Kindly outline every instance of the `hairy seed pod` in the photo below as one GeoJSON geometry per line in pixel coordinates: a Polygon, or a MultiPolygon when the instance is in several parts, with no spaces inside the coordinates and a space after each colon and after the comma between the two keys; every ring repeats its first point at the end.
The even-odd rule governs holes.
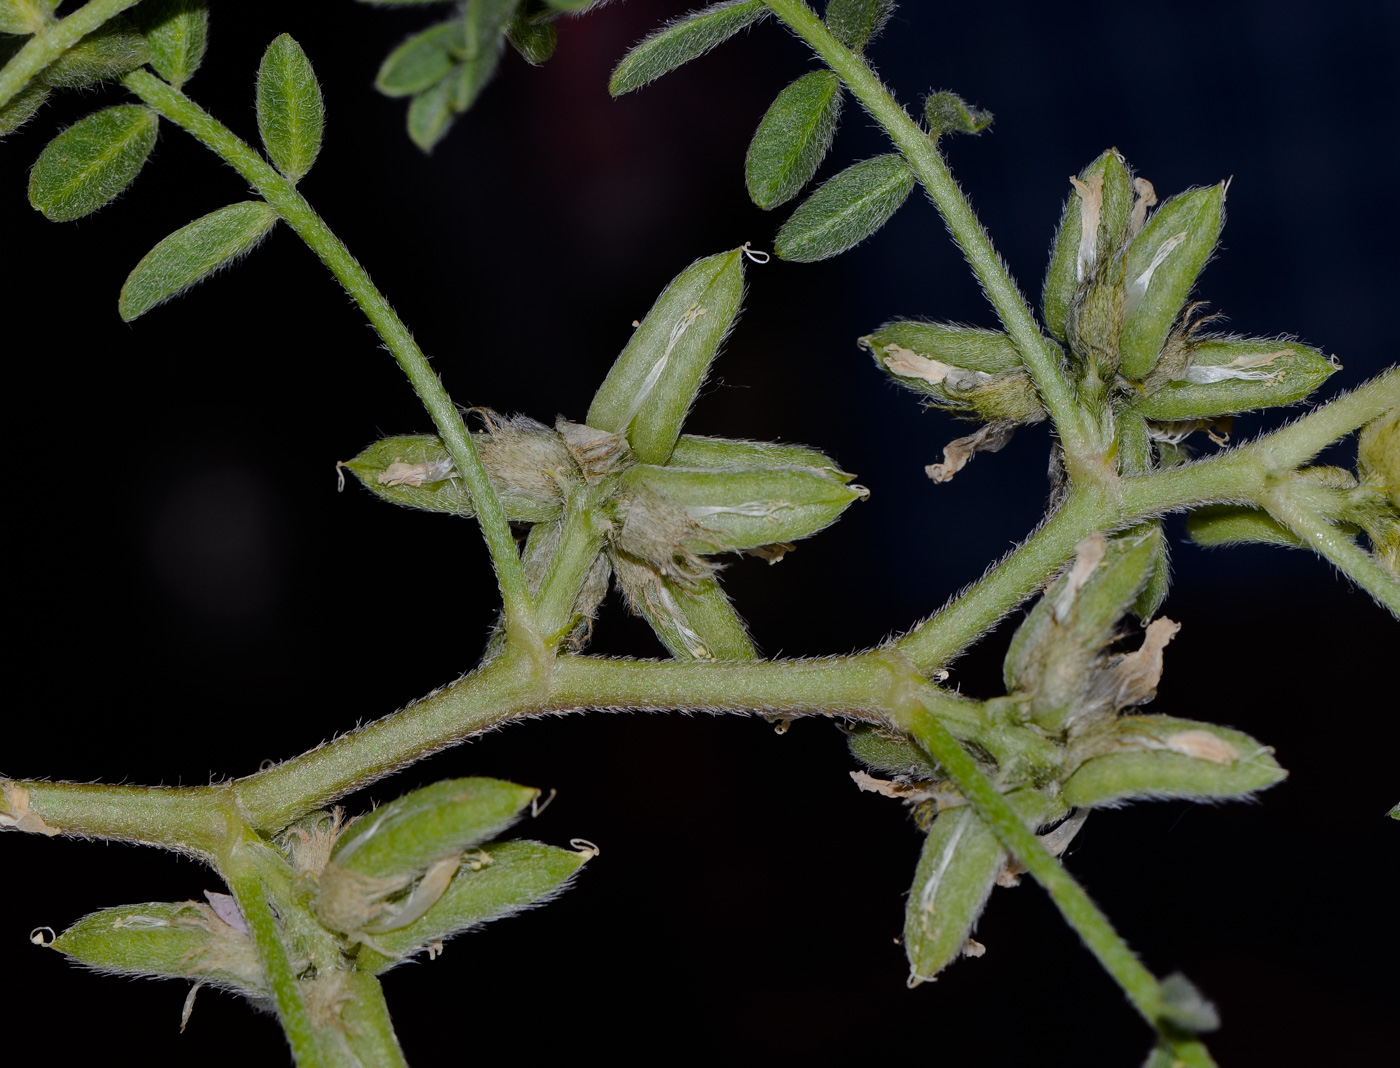
{"type": "Polygon", "coordinates": [[[1182,421],[1215,417],[1296,402],[1314,392],[1339,366],[1311,347],[1293,341],[1220,337],[1206,337],[1191,341],[1191,360],[1178,379],[1161,385],[1152,393],[1133,397],[1129,403],[1133,410],[1152,421],[1182,421]]]}
{"type": "Polygon", "coordinates": [[[87,915],[68,928],[51,945],[78,963],[102,972],[132,976],[186,978],[242,993],[258,1000],[269,994],[255,947],[238,912],[228,895],[210,895],[213,906],[199,902],[153,903],[108,908],[87,915]]]}
{"type": "Polygon", "coordinates": [[[1129,534],[1108,539],[1097,533],[1081,541],[1073,564],[1050,586],[1015,633],[1003,670],[1008,691],[1029,693],[1030,719],[1048,730],[1083,729],[1117,710],[1120,693],[1119,680],[1103,668],[1103,650],[1117,635],[1120,621],[1144,592],[1160,556],[1162,536],[1157,524],[1146,524],[1129,534]]]}
{"type": "Polygon", "coordinates": [[[872,770],[883,774],[909,777],[924,780],[944,779],[946,775],[920,747],[907,738],[870,725],[859,725],[849,733],[848,742],[852,755],[872,770]]]}
{"type": "Polygon", "coordinates": [[[878,367],[900,384],[928,396],[936,406],[988,421],[1030,423],[1045,419],[1045,413],[1029,377],[1009,337],[1002,332],[959,326],[908,321],[891,322],[874,334],[859,339],[860,346],[870,351],[878,367]]]}
{"type": "Polygon", "coordinates": [[[1135,799],[1200,798],[1224,799],[1245,796],[1280,782],[1288,774],[1275,762],[1271,751],[1246,734],[1216,725],[1162,716],[1124,716],[1117,719],[1102,740],[1095,739],[1095,748],[1102,753],[1087,760],[1064,782],[1063,799],[1072,806],[1111,806],[1135,799]]]}
{"type": "Polygon", "coordinates": [[[1301,547],[1301,539],[1262,509],[1238,505],[1210,505],[1192,511],[1187,517],[1186,526],[1187,532],[1192,541],[1199,545],[1211,547],[1254,543],[1293,547],[1301,547]]]}
{"type": "Polygon", "coordinates": [[[633,613],[644,617],[672,656],[679,660],[752,660],[758,658],[745,624],[712,574],[708,574],[686,583],[664,576],[651,564],[614,550],[611,560],[619,584],[633,613]]]}
{"type": "MultiPolygon", "coordinates": [[[[509,521],[542,523],[558,517],[569,483],[577,480],[578,472],[563,441],[555,431],[523,416],[502,420],[488,414],[491,430],[472,434],[475,445],[509,521]]],[[[436,435],[403,435],[376,441],[353,459],[343,463],[375,496],[406,507],[466,516],[475,515],[475,507],[447,449],[436,435]]]]}
{"type": "Polygon", "coordinates": [[[852,502],[869,496],[864,487],[842,483],[811,468],[698,469],[636,465],[623,474],[619,491],[624,513],[614,544],[632,556],[665,564],[677,552],[704,554],[742,550],[805,538],[833,523],[852,502]]]}
{"type": "Polygon", "coordinates": [[[743,250],[736,249],[696,261],[673,279],[638,326],[595,395],[585,421],[588,426],[605,432],[625,434],[635,456],[644,463],[660,464],[668,461],[684,420],[710,366],[739,311],[743,292],[743,250]]]}
{"type": "MultiPolygon", "coordinates": [[[[1094,277],[1100,264],[1113,262],[1128,234],[1134,198],[1134,185],[1124,157],[1114,149],[1109,149],[1071,180],[1072,192],[1065,204],[1043,287],[1042,307],[1047,327],[1055,337],[1065,341],[1069,310],[1080,287],[1094,277]]],[[[1143,182],[1146,191],[1150,191],[1151,185],[1143,182]]]]}
{"type": "MultiPolygon", "coordinates": [[[[903,944],[911,967],[909,986],[931,980],[954,959],[970,951],[980,956],[981,949],[968,940],[999,876],[1005,869],[1008,857],[991,828],[970,806],[947,809],[937,816],[926,839],[908,897],[903,944]]],[[[1041,823],[1050,806],[1038,793],[1022,790],[1007,796],[1019,814],[1033,824],[1041,823]]]]}
{"type": "Polygon", "coordinates": [[[1212,187],[1190,191],[1169,199],[1155,212],[1127,247],[1123,276],[1124,298],[1122,333],[1119,340],[1121,372],[1129,379],[1142,380],[1151,372],[1197,278],[1217,244],[1223,223],[1226,182],[1212,187]]]}
{"type": "Polygon", "coordinates": [[[597,853],[592,847],[568,851],[531,841],[514,841],[495,844],[466,856],[443,894],[423,915],[407,925],[376,935],[373,941],[378,950],[362,948],[356,961],[359,967],[377,974],[389,969],[422,951],[436,952],[433,947],[465,931],[549,901],[564,890],[583,865],[597,853]]]}
{"type": "Polygon", "coordinates": [[[1385,495],[1393,508],[1400,512],[1400,410],[1393,410],[1386,415],[1367,424],[1361,432],[1358,443],[1358,472],[1364,485],[1385,495]]]}
{"type": "Polygon", "coordinates": [[[856,476],[841,470],[835,462],[817,450],[802,446],[690,435],[681,435],[671,456],[670,465],[683,468],[736,469],[767,467],[787,467],[810,468],[843,483],[852,482],[856,476]]]}

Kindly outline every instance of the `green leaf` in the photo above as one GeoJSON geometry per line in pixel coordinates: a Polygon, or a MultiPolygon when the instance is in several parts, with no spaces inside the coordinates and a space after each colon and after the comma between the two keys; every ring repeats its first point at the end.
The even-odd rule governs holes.
{"type": "Polygon", "coordinates": [[[120,105],[89,115],[62,132],[44,149],[30,174],[28,193],[31,205],[53,221],[70,221],[83,217],[110,202],[126,188],[143,167],[155,143],[158,127],[157,113],[143,106],[120,105]]]}
{"type": "Polygon", "coordinates": [[[761,208],[770,209],[790,200],[811,180],[832,143],[842,100],[840,80],[834,72],[823,70],[812,72],[794,81],[780,93],[763,117],[750,144],[746,159],[746,182],[751,199],[761,208]]]}
{"type": "Polygon", "coordinates": [[[537,66],[545,63],[552,57],[557,45],[557,29],[554,21],[537,21],[522,14],[515,17],[506,25],[506,36],[511,45],[529,64],[537,66]]]}
{"type": "Polygon", "coordinates": [[[1400,803],[1397,803],[1388,813],[1389,817],[1393,819],[1400,820],[1400,803]]]}
{"type": "Polygon", "coordinates": [[[853,247],[880,229],[903,203],[914,187],[915,177],[899,154],[887,154],[857,163],[828,180],[800,205],[780,230],[775,249],[779,257],[794,262],[813,262],[837,255],[853,247]]]}
{"type": "Polygon", "coordinates": [[[407,113],[407,130],[412,141],[424,152],[430,152],[447,133],[454,117],[451,105],[452,94],[457,75],[454,68],[436,84],[413,97],[407,113]]]}
{"type": "MultiPolygon", "coordinates": [[[[572,460],[555,431],[524,417],[495,423],[491,431],[474,433],[472,438],[508,519],[513,522],[543,523],[558,518],[568,480],[578,476],[572,460]]],[[[405,507],[464,516],[475,515],[474,505],[447,449],[436,435],[410,435],[382,438],[342,465],[352,471],[364,486],[380,498],[405,507]]]]}
{"type": "Polygon", "coordinates": [[[810,468],[696,469],[638,464],[623,473],[620,492],[628,503],[616,536],[616,545],[642,558],[668,558],[665,545],[660,553],[647,552],[647,547],[630,548],[631,538],[655,539],[657,531],[690,528],[679,545],[699,555],[748,549],[807,538],[835,522],[849,505],[868,496],[868,490],[858,485],[847,485],[810,468]]]}
{"type": "Polygon", "coordinates": [[[1163,1007],[1162,1016],[1176,1027],[1193,1034],[1215,1031],[1220,1027],[1220,1017],[1216,1008],[1184,974],[1176,972],[1164,978],[1160,985],[1163,1007]]]}
{"type": "Polygon", "coordinates": [[[178,903],[152,903],[103,909],[81,918],[54,941],[52,947],[77,962],[99,971],[121,975],[196,979],[257,998],[266,997],[268,992],[256,950],[247,932],[229,925],[208,905],[189,901],[178,903]]]}
{"type": "Polygon", "coordinates": [[[743,251],[736,249],[698,260],[673,279],[636,329],[594,397],[585,422],[591,427],[613,433],[625,433],[638,461],[660,465],[669,459],[686,415],[723,340],[738,313],[743,291],[743,251]]]}
{"type": "Polygon", "coordinates": [[[45,26],[57,5],[57,0],[0,0],[0,33],[23,35],[27,36],[40,32],[45,26]]]}
{"type": "Polygon", "coordinates": [[[182,87],[197,71],[205,55],[208,36],[208,0],[146,0],[136,8],[137,18],[149,44],[151,65],[164,79],[177,88],[182,87]]]}
{"type": "Polygon", "coordinates": [[[930,134],[936,138],[948,133],[978,134],[989,126],[994,118],[991,112],[970,106],[959,96],[949,91],[932,94],[925,101],[924,113],[930,128],[930,134]]]}
{"type": "Polygon", "coordinates": [[[883,30],[895,6],[893,0],[829,0],[824,16],[827,28],[836,39],[852,51],[861,52],[869,42],[883,30]]]}
{"type": "Polygon", "coordinates": [[[1186,528],[1188,535],[1196,544],[1211,547],[1254,543],[1299,548],[1303,543],[1298,536],[1261,509],[1239,505],[1210,505],[1192,511],[1187,518],[1186,528]]]}
{"type": "Polygon", "coordinates": [[[324,109],[321,90],[309,60],[299,44],[290,35],[282,34],[269,45],[262,58],[257,79],[257,115],[260,134],[269,156],[278,170],[295,184],[311,169],[320,150],[324,123],[324,109]]]}
{"type": "Polygon", "coordinates": [[[1176,421],[1202,419],[1292,403],[1307,397],[1340,368],[1316,349],[1288,340],[1233,338],[1203,338],[1191,342],[1191,359],[1180,380],[1168,382],[1149,394],[1135,396],[1130,403],[1133,410],[1153,421],[1176,421]]]}
{"type": "Polygon", "coordinates": [[[639,88],[712,49],[767,14],[769,10],[763,0],[732,0],[696,11],[671,22],[636,45],[615,68],[609,82],[609,90],[614,97],[639,88]]]}
{"type": "Polygon", "coordinates": [[[1120,716],[1113,724],[1110,738],[1100,743],[1114,751],[1086,760],[1066,781],[1062,793],[1066,803],[1075,807],[1116,805],[1132,799],[1225,799],[1242,797],[1274,785],[1288,775],[1273,758],[1269,749],[1244,733],[1212,724],[1161,716],[1120,716]]]}
{"type": "Polygon", "coordinates": [[[150,55],[146,40],[125,18],[115,18],[87,35],[43,70],[39,76],[40,80],[53,87],[82,87],[120,76],[146,63],[150,55]]]}
{"type": "Polygon", "coordinates": [[[496,71],[504,48],[506,27],[519,4],[519,0],[469,0],[464,17],[464,43],[460,54],[461,62],[457,69],[452,86],[451,105],[453,111],[459,113],[469,109],[496,71]]]}
{"type": "Polygon", "coordinates": [[[388,55],[381,66],[375,80],[376,88],[385,95],[395,97],[412,95],[425,91],[443,79],[456,66],[452,48],[461,46],[462,23],[459,18],[439,24],[408,38],[388,55]]]}
{"type": "Polygon", "coordinates": [[[1047,328],[1057,339],[1066,340],[1069,310],[1079,286],[1091,277],[1099,264],[1112,262],[1127,233],[1133,202],[1132,179],[1123,156],[1111,147],[1081,171],[1065,204],[1043,287],[1042,306],[1047,328]],[[1098,212],[1098,224],[1092,234],[1085,232],[1086,204],[1091,224],[1093,213],[1098,212]]]}
{"type": "Polygon", "coordinates": [[[49,87],[37,82],[31,82],[0,109],[0,138],[13,132],[30,119],[37,112],[47,99],[51,91],[49,87]]]}
{"type": "Polygon", "coordinates": [[[843,483],[852,481],[856,476],[841,470],[834,461],[817,450],[802,446],[766,443],[682,434],[668,462],[676,467],[731,469],[762,467],[787,467],[810,468],[843,483]]]}
{"type": "Polygon", "coordinates": [[[375,879],[422,871],[441,858],[457,854],[500,833],[518,818],[520,812],[538,796],[539,790],[500,780],[484,778],[465,778],[442,781],[412,792],[359,818],[338,838],[331,862],[349,872],[375,879]]]}
{"type": "Polygon", "coordinates": [[[228,206],[196,220],[162,240],[134,268],[123,285],[119,300],[119,311],[123,320],[129,322],[252,250],[271,229],[278,219],[277,213],[263,201],[247,201],[228,206]]]}
{"type": "Polygon", "coordinates": [[[1130,379],[1144,379],[1153,368],[1199,274],[1218,242],[1224,215],[1225,183],[1174,196],[1159,207],[1128,245],[1123,282],[1125,288],[1122,330],[1120,338],[1121,372],[1130,379]]]}
{"type": "Polygon", "coordinates": [[[377,974],[388,970],[417,953],[475,927],[545,903],[562,892],[584,864],[596,854],[593,849],[564,850],[530,841],[497,842],[481,853],[471,856],[459,869],[445,893],[423,916],[406,926],[374,936],[374,944],[394,956],[390,958],[365,947],[356,959],[359,967],[377,974]]]}

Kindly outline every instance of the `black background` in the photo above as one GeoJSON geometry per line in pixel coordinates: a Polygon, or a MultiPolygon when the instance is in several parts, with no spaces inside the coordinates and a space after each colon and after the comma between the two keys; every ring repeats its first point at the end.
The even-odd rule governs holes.
{"type": "MultiPolygon", "coordinates": [[[[26,169],[56,128],[124,94],[68,93],[1,149],[10,698],[0,720],[0,765],[7,775],[187,785],[247,773],[400,706],[472,666],[498,603],[482,543],[473,525],[385,507],[357,488],[336,495],[334,465],[382,433],[427,430],[427,418],[354,306],[286,227],[237,268],[128,327],[115,314],[121,280],[153,242],[194,217],[247,195],[241,180],[189,137],[166,124],[149,167],[120,202],[76,224],[50,225],[25,204],[26,169]]],[[[596,714],[517,725],[436,757],[350,801],[354,809],[448,775],[490,774],[559,790],[554,806],[524,833],[560,844],[583,835],[603,848],[563,900],[451,943],[443,959],[396,970],[385,983],[409,1060],[421,1066],[503,1055],[535,1061],[602,1053],[663,1059],[853,1056],[1006,1064],[1132,1065],[1146,1054],[1150,1035],[1034,884],[996,894],[977,934],[989,950],[912,993],[896,937],[920,839],[895,803],[855,791],[842,738],[827,722],[800,722],[782,738],[760,719],[596,714]]],[[[557,58],[535,71],[510,54],[497,81],[431,158],[410,146],[403,111],[369,84],[387,48],[438,13],[337,3],[215,5],[211,52],[188,91],[245,138],[256,139],[252,82],[262,48],[284,30],[301,40],[323,80],[329,117],[323,154],[301,187],[394,301],[460,403],[578,419],[614,355],[664,283],[694,258],[748,241],[767,248],[782,217],[749,205],[741,180],[746,141],[775,92],[812,63],[780,28],[765,25],[647,90],[612,102],[605,78],[627,46],[684,4],[633,1],[563,24],[557,58]]],[[[1259,3],[904,5],[871,57],[903,101],[949,87],[999,116],[991,133],[947,145],[950,161],[1021,283],[1035,295],[1069,175],[1112,143],[1164,194],[1233,175],[1224,247],[1200,289],[1243,333],[1293,332],[1342,360],[1323,396],[1358,384],[1394,360],[1397,4],[1259,3]]],[[[1273,745],[1293,776],[1252,805],[1157,804],[1094,815],[1067,861],[1154,970],[1184,970],[1220,1005],[1226,1026],[1211,1042],[1223,1065],[1371,1064],[1396,1043],[1396,787],[1395,628],[1386,615],[1314,557],[1264,548],[1205,552],[1183,544],[1179,519],[1171,525],[1178,579],[1164,611],[1183,622],[1154,710],[1230,723],[1273,745]]],[[[852,253],[818,265],[751,266],[746,310],[688,429],[820,445],[873,489],[872,498],[775,568],[745,558],[726,579],[766,654],[795,656],[866,647],[929,613],[1032,527],[1046,495],[1043,427],[937,487],[921,471],[963,427],[887,386],[853,340],[894,315],[995,323],[930,205],[915,196],[887,229],[852,253]]],[[[51,1064],[134,1056],[153,1064],[281,1063],[285,1048],[274,1019],[206,992],[184,1036],[176,1033],[184,987],[96,978],[26,943],[32,926],[61,927],[100,905],[197,896],[218,877],[188,861],[138,848],[9,835],[0,844],[0,952],[6,1032],[42,1040],[51,1064]]],[[[609,599],[593,651],[655,657],[656,640],[609,599]]],[[[998,693],[1007,626],[958,664],[953,680],[975,695],[998,693]]],[[[824,174],[886,147],[851,104],[824,174]]],[[[1281,417],[1240,419],[1244,437],[1281,417]]]]}

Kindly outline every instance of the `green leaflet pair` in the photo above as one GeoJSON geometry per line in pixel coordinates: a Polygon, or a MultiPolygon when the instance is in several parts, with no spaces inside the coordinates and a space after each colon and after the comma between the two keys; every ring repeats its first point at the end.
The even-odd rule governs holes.
{"type": "MultiPolygon", "coordinates": [[[[1268,749],[1241,732],[1207,723],[1130,712],[1155,697],[1164,648],[1178,628],[1168,619],[1155,620],[1123,652],[1124,628],[1153,578],[1161,532],[1153,525],[1110,539],[1096,534],[1079,545],[1074,563],[1049,587],[1018,628],[1004,663],[1008,696],[985,704],[989,730],[981,749],[996,750],[995,734],[1026,730],[1053,744],[1048,754],[1030,760],[995,762],[986,769],[1029,828],[1048,827],[1041,839],[1052,853],[1062,852],[1090,810],[1148,798],[1215,799],[1241,798],[1279,782],[1285,775],[1268,749]]],[[[993,831],[916,744],[893,733],[862,727],[851,734],[852,755],[888,781],[857,777],[864,787],[906,800],[928,834],[907,903],[904,942],[911,966],[910,985],[929,980],[960,955],[980,956],[984,948],[971,937],[993,887],[1016,885],[1016,874],[993,831]]]]}
{"type": "MultiPolygon", "coordinates": [[[[488,429],[477,435],[479,454],[510,521],[535,524],[525,549],[526,570],[536,593],[558,550],[566,522],[596,530],[600,558],[586,580],[567,630],[581,641],[613,574],[633,610],[644,616],[673,655],[689,658],[750,658],[755,655],[741,622],[717,583],[712,555],[748,551],[776,561],[794,542],[824,528],[867,492],[820,452],[802,447],[680,435],[681,426],[712,362],[735,319],[742,295],[744,250],[737,249],[696,261],[671,282],[636,329],[595,395],[582,425],[560,419],[553,428],[522,417],[503,419],[487,412],[488,429]]],[[[385,438],[344,464],[375,494],[398,505],[470,516],[475,510],[440,439],[430,435],[385,438]]]]}
{"type": "MultiPolygon", "coordinates": [[[[584,842],[569,851],[529,841],[485,843],[503,831],[535,801],[538,791],[496,779],[447,780],[416,791],[341,827],[339,811],[314,813],[285,832],[279,852],[260,846],[267,872],[265,883],[284,928],[285,940],[310,1002],[329,979],[352,997],[354,973],[378,974],[425,950],[435,956],[444,941],[471,928],[545,902],[560,892],[597,850],[584,842]]],[[[230,895],[209,892],[206,902],[152,903],[103,909],[81,919],[51,942],[54,949],[95,970],[132,976],[187,979],[240,993],[258,1002],[270,1001],[270,988],[240,904],[230,895]]]]}

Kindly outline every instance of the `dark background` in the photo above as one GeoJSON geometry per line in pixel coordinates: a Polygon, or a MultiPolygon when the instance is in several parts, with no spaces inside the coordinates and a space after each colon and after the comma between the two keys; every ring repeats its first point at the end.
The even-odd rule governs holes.
{"type": "MultiPolygon", "coordinates": [[[[244,264],[128,327],[116,317],[116,294],[129,268],[165,233],[247,193],[238,177],[182,132],[165,125],[150,165],[120,202],[76,224],[50,225],[25,204],[26,169],[55,130],[123,93],[68,93],[0,149],[9,519],[10,698],[0,720],[0,766],[7,775],[187,785],[246,773],[398,707],[472,666],[498,603],[482,542],[473,525],[385,507],[357,487],[336,495],[334,465],[382,433],[428,430],[428,420],[357,310],[285,227],[244,264]]],[[[989,951],[910,993],[897,937],[920,838],[895,803],[855,791],[842,738],[827,722],[800,722],[782,738],[760,719],[597,714],[523,724],[443,754],[351,800],[355,808],[448,775],[496,775],[560,791],[530,837],[595,839],[603,853],[558,904],[459,939],[439,961],[400,968],[385,983],[410,1060],[448,1065],[508,1048],[529,1061],[596,1053],[669,1059],[869,1056],[999,1064],[1136,1065],[1150,1035],[1035,885],[997,892],[977,934],[989,951]]],[[[370,81],[388,47],[441,12],[337,3],[216,5],[210,54],[188,91],[242,136],[256,138],[252,84],[261,49],[283,30],[302,41],[324,83],[329,117],[323,154],[302,188],[396,304],[460,403],[578,419],[613,357],[663,284],[692,259],[747,241],[768,248],[780,219],[748,204],[741,178],[746,141],[775,92],[812,63],[780,28],[765,25],[643,92],[612,102],[605,78],[627,46],[685,3],[632,1],[563,25],[557,58],[535,71],[510,54],[497,81],[430,159],[403,132],[404,105],[375,95],[370,81]]],[[[1021,283],[1035,295],[1070,175],[1112,143],[1164,194],[1233,175],[1224,249],[1200,290],[1244,333],[1296,332],[1345,364],[1322,395],[1357,385],[1395,359],[1397,4],[1260,3],[904,5],[871,57],[903,101],[948,87],[998,114],[992,133],[947,145],[952,164],[1021,283]]],[[[1267,548],[1204,552],[1183,543],[1179,519],[1171,529],[1178,580],[1164,611],[1183,622],[1154,710],[1232,724],[1273,745],[1293,776],[1252,805],[1152,804],[1093,816],[1067,861],[1153,969],[1186,971],[1220,1005],[1226,1026],[1211,1042],[1223,1065],[1370,1064],[1395,1043],[1397,824],[1383,818],[1397,791],[1394,622],[1318,559],[1267,548]]],[[[778,566],[739,560],[726,581],[770,656],[847,651],[908,627],[978,574],[1035,523],[1046,492],[1043,427],[937,487],[921,471],[963,427],[887,386],[853,341],[893,315],[995,323],[931,207],[916,196],[874,240],[832,262],[750,268],[747,310],[688,429],[814,443],[860,474],[874,496],[778,566]]],[[[96,906],[197,896],[219,880],[189,861],[137,848],[8,835],[0,845],[0,940],[7,1030],[43,1038],[47,1062],[280,1063],[286,1054],[275,1022],[218,993],[203,995],[186,1034],[176,1034],[184,986],[95,978],[25,942],[38,923],[60,928],[96,906]]],[[[593,651],[655,657],[661,647],[610,598],[593,651]]],[[[953,679],[973,694],[998,693],[1007,626],[959,664],[953,679]]],[[[886,148],[851,104],[824,174],[886,148]]],[[[1240,419],[1244,437],[1282,417],[1240,419]]]]}

